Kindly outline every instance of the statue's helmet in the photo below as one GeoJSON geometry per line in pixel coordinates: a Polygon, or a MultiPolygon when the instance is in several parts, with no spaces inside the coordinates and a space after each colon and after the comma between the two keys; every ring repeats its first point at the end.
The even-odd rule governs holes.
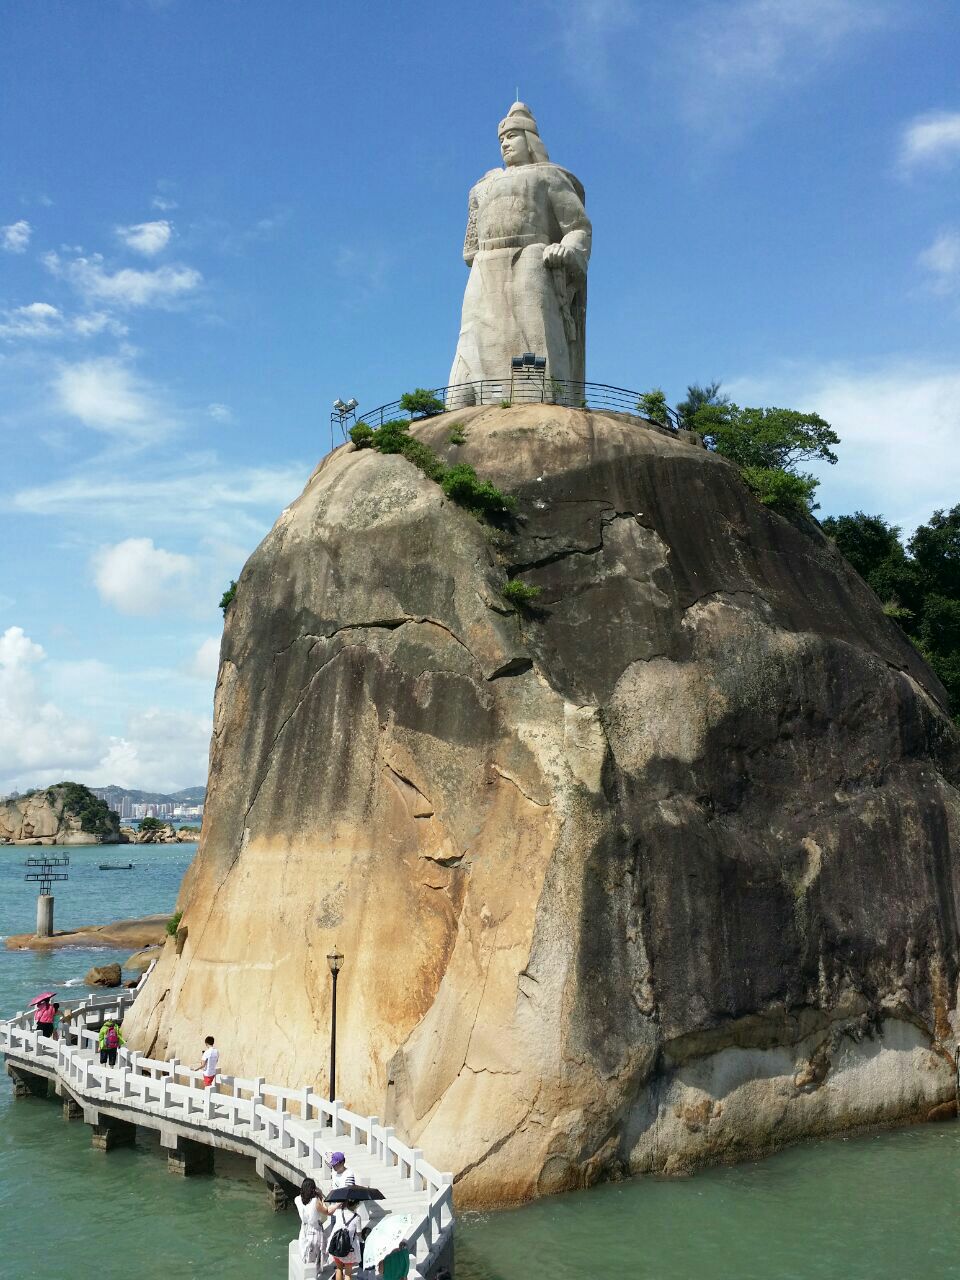
{"type": "Polygon", "coordinates": [[[507,115],[500,123],[498,129],[498,136],[501,140],[507,131],[520,130],[525,133],[531,161],[537,163],[549,161],[548,153],[539,135],[536,121],[527,105],[517,100],[511,107],[507,115]]]}

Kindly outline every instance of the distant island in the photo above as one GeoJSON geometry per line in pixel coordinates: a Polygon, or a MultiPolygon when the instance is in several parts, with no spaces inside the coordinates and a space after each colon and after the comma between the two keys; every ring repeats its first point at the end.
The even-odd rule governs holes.
{"type": "Polygon", "coordinates": [[[94,787],[90,789],[113,809],[117,803],[125,798],[132,803],[196,805],[203,804],[205,799],[206,787],[202,785],[188,788],[169,794],[151,791],[123,788],[116,785],[102,787],[94,787]]]}
{"type": "Polygon", "coordinates": [[[121,834],[118,815],[87,787],[79,783],[64,781],[42,789],[35,789],[0,803],[0,845],[82,845],[124,843],[127,839],[121,834]]]}

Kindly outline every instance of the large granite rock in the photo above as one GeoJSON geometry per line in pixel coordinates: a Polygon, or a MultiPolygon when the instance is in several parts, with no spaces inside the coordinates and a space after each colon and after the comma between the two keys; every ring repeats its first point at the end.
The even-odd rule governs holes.
{"type": "Polygon", "coordinates": [[[756,504],[733,467],[689,441],[623,416],[534,406],[461,412],[467,445],[448,446],[451,415],[416,426],[415,434],[520,496],[517,531],[498,535],[451,502],[404,458],[342,447],[326,459],[248,562],[225,624],[202,843],[179,897],[187,930],[181,954],[168,947],[130,1018],[131,1041],[154,1056],[184,1056],[210,1032],[237,1074],[325,1086],[330,981],[325,956],[336,942],[347,956],[339,982],[339,1094],[352,1109],[385,1116],[438,1167],[455,1169],[461,1204],[516,1201],[626,1171],[670,1171],[749,1155],[812,1133],[923,1117],[954,1095],[951,1024],[957,997],[957,742],[937,679],[814,525],[796,526],[756,504]],[[505,570],[543,588],[539,613],[519,617],[500,596],[505,570]]]}
{"type": "Polygon", "coordinates": [[[35,845],[85,845],[123,842],[117,815],[95,799],[88,789],[78,784],[56,784],[40,791],[0,803],[0,844],[35,845]],[[87,821],[78,807],[78,799],[85,808],[87,816],[93,814],[98,830],[86,830],[87,821]]]}
{"type": "Polygon", "coordinates": [[[84,985],[111,988],[120,986],[122,979],[121,967],[119,963],[110,963],[105,965],[92,967],[84,977],[84,985]]]}

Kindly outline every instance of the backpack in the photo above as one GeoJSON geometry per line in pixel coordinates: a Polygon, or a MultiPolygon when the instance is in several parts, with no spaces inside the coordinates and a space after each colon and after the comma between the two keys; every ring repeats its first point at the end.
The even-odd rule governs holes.
{"type": "MultiPolygon", "coordinates": [[[[343,1223],[333,1234],[328,1245],[328,1253],[335,1258],[345,1258],[352,1252],[353,1244],[351,1236],[347,1226],[347,1221],[344,1217],[343,1223]]],[[[353,1214],[350,1221],[356,1221],[357,1215],[353,1214]]]]}
{"type": "Polygon", "coordinates": [[[105,1041],[105,1047],[108,1049],[116,1049],[119,1044],[119,1038],[118,1031],[115,1025],[111,1025],[107,1030],[105,1041]]]}

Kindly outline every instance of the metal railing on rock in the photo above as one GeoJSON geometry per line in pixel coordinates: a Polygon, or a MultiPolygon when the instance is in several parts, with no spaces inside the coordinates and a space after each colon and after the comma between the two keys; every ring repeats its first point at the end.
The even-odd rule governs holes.
{"type": "MultiPolygon", "coordinates": [[[[106,1113],[149,1128],[176,1126],[203,1142],[268,1158],[290,1173],[313,1177],[321,1187],[330,1179],[323,1158],[333,1145],[344,1150],[359,1176],[384,1184],[386,1209],[413,1214],[416,1224],[407,1237],[411,1254],[411,1277],[429,1277],[448,1253],[454,1225],[452,1174],[438,1172],[424,1159],[422,1151],[404,1143],[376,1117],[362,1117],[316,1093],[311,1086],[295,1088],[269,1084],[262,1078],[219,1077],[215,1088],[202,1088],[202,1073],[184,1066],[178,1059],[156,1060],[128,1048],[119,1049],[115,1068],[98,1061],[98,1029],[108,1017],[123,1018],[152,970],[152,964],[135,989],[63,1003],[71,1018],[58,1041],[35,1031],[31,1010],[0,1022],[0,1051],[13,1067],[57,1081],[57,1089],[95,1114],[106,1113]]],[[[288,1250],[288,1280],[331,1276],[333,1267],[301,1263],[296,1240],[288,1250]]]]}
{"type": "MultiPolygon", "coordinates": [[[[551,378],[533,370],[523,370],[508,378],[461,383],[429,389],[428,394],[443,408],[435,408],[435,413],[461,410],[470,407],[541,403],[563,407],[612,411],[642,417],[638,406],[643,393],[613,385],[590,382],[575,382],[551,378]]],[[[372,427],[382,426],[384,422],[404,417],[422,417],[405,409],[401,398],[359,415],[356,420],[372,427]]],[[[665,406],[668,423],[662,424],[672,430],[679,430],[683,423],[674,409],[665,406]]]]}

